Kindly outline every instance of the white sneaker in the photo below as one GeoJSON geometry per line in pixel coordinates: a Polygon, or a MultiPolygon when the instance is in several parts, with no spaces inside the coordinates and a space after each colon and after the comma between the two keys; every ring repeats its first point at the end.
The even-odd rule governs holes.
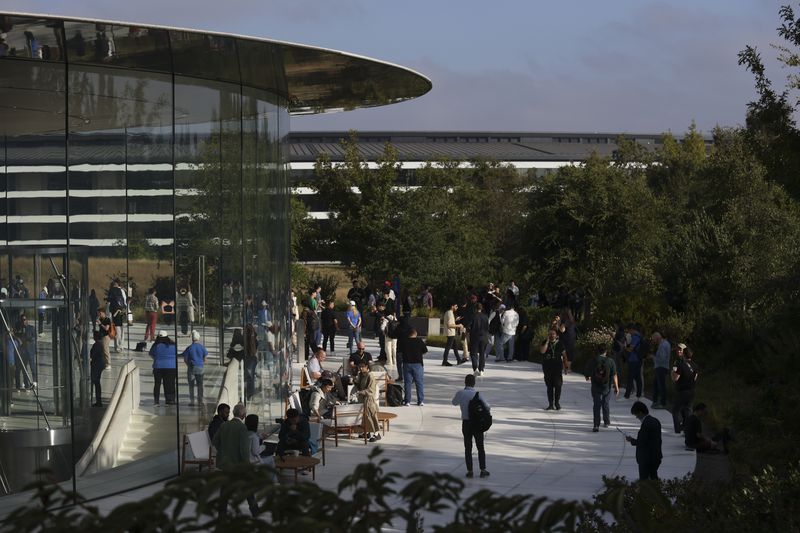
{"type": "Polygon", "coordinates": [[[478,375],[479,377],[480,373],[478,370],[474,370],[473,373],[473,375],[477,377],[478,375]]]}
{"type": "Polygon", "coordinates": [[[479,376],[483,376],[484,375],[484,371],[479,371],[479,376]]]}

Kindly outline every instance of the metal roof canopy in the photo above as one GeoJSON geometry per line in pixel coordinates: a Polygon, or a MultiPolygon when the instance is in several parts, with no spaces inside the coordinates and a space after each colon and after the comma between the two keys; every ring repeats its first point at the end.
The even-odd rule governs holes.
{"type": "MultiPolygon", "coordinates": [[[[84,51],[90,49],[92,36],[112,34],[115,52],[101,59],[104,66],[175,74],[203,79],[232,82],[273,92],[287,99],[289,112],[293,114],[310,114],[386,105],[418,97],[428,92],[433,87],[429,79],[411,69],[366,57],[334,50],[274,40],[214,32],[145,24],[15,12],[0,12],[0,32],[6,32],[11,40],[14,26],[43,25],[61,36],[48,36],[62,53],[58,59],[30,58],[26,60],[76,64],[100,64],[84,51]]],[[[0,61],[20,58],[5,56],[0,61]]]]}

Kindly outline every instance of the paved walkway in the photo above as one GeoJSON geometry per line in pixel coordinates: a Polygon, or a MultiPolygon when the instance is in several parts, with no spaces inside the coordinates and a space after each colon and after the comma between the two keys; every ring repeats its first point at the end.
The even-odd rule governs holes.
{"type": "MultiPolygon", "coordinates": [[[[495,423],[486,435],[487,465],[491,477],[466,479],[465,496],[485,487],[503,494],[525,493],[553,498],[588,499],[602,488],[602,475],[622,475],[635,480],[638,472],[633,447],[625,442],[615,426],[630,434],[636,434],[640,423],[629,413],[632,401],[621,397],[611,402],[612,427],[593,434],[589,385],[582,376],[570,375],[565,378],[560,411],[544,411],[547,403],[543,376],[539,365],[531,363],[495,363],[491,356],[485,375],[478,379],[477,388],[491,405],[495,423]]],[[[425,367],[425,406],[382,408],[399,414],[380,444],[390,461],[388,470],[406,473],[419,470],[443,472],[462,478],[465,472],[459,408],[451,405],[451,398],[463,384],[464,376],[471,371],[470,365],[440,367],[442,349],[430,348],[425,367]]],[[[353,466],[364,461],[373,444],[355,440],[341,442],[337,449],[330,440],[327,449],[327,466],[317,468],[317,483],[322,487],[335,490],[339,480],[352,471],[353,466]]],[[[671,415],[666,411],[660,410],[652,413],[661,420],[664,458],[659,473],[662,478],[680,477],[694,469],[695,453],[684,451],[682,435],[672,433],[671,415]]],[[[118,504],[151,494],[154,488],[150,487],[96,502],[106,512],[118,504]]],[[[367,340],[367,349],[377,354],[377,343],[367,340]]],[[[440,522],[442,517],[426,517],[425,524],[440,522]]]]}

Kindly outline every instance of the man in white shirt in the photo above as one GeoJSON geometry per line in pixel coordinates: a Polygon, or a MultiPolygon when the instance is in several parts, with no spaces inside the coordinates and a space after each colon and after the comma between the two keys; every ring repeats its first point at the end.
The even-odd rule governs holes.
{"type": "MultiPolygon", "coordinates": [[[[476,380],[474,374],[468,374],[465,378],[465,387],[457,392],[452,400],[452,404],[460,406],[462,423],[462,434],[464,439],[465,455],[465,461],[467,470],[466,477],[473,478],[472,441],[474,437],[476,447],[478,451],[478,456],[480,471],[480,477],[486,477],[490,475],[486,468],[486,461],[484,445],[484,433],[477,428],[471,423],[469,415],[469,405],[471,401],[478,392],[474,389],[476,380]]],[[[491,407],[481,398],[487,409],[491,407]]]]}
{"type": "Polygon", "coordinates": [[[516,331],[519,321],[519,315],[512,306],[509,306],[501,316],[501,334],[499,343],[496,346],[496,356],[499,361],[503,355],[506,362],[514,362],[515,341],[516,331]],[[506,350],[506,344],[508,344],[508,350],[506,350]]]}
{"type": "Polygon", "coordinates": [[[448,360],[449,351],[452,349],[454,353],[458,365],[465,363],[465,359],[460,357],[455,341],[459,326],[456,322],[455,313],[459,305],[454,302],[445,313],[443,319],[447,340],[443,356],[442,366],[453,366],[448,360]]]}

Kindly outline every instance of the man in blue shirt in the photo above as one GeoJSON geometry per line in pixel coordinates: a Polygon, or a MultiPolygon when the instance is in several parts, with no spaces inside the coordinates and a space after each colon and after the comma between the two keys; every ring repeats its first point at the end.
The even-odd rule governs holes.
{"type": "Polygon", "coordinates": [[[196,383],[198,402],[202,405],[204,401],[203,379],[205,358],[208,356],[208,351],[200,342],[200,335],[198,331],[192,331],[192,344],[185,349],[182,354],[183,359],[187,366],[187,376],[189,387],[190,405],[194,405],[195,391],[194,387],[196,383]]]}
{"type": "Polygon", "coordinates": [[[671,348],[670,343],[658,332],[654,332],[651,337],[651,340],[656,349],[654,357],[654,378],[652,404],[651,409],[666,409],[666,379],[669,372],[669,367],[671,348]]]}

